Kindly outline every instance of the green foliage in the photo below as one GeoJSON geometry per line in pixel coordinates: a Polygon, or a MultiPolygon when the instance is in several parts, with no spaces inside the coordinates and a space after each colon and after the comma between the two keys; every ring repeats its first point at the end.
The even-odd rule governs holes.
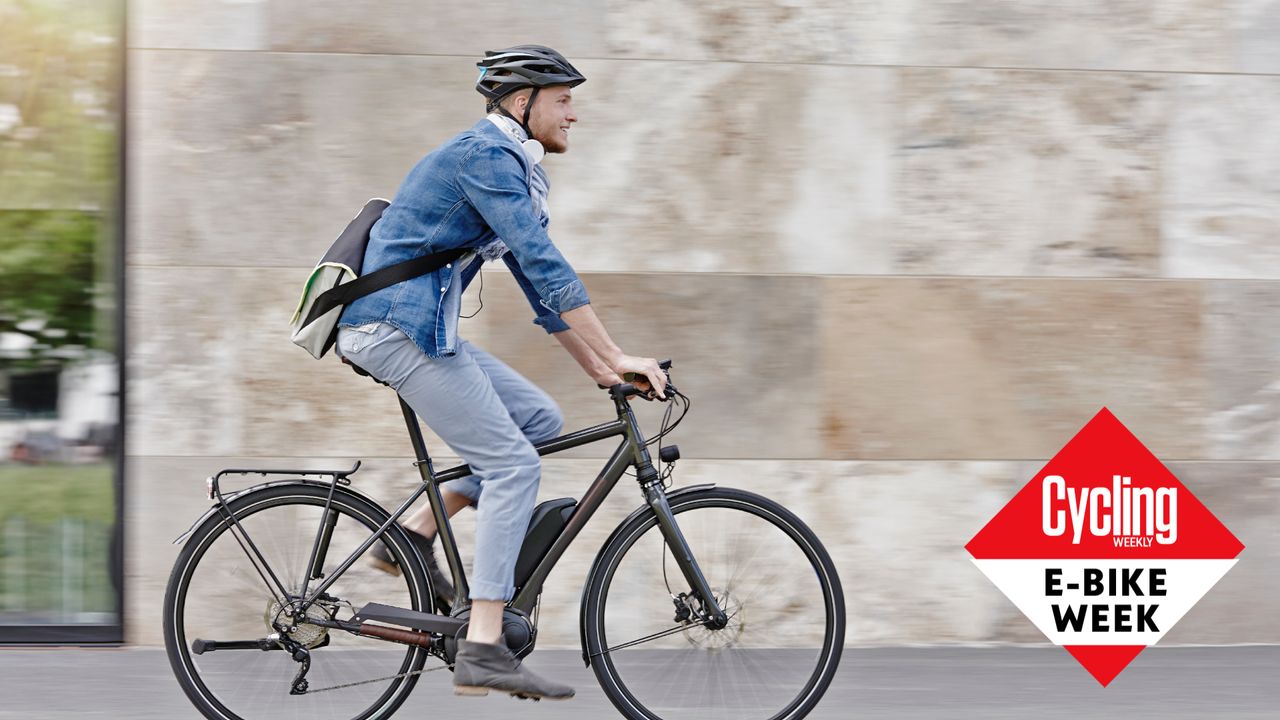
{"type": "Polygon", "coordinates": [[[35,341],[28,350],[0,355],[0,372],[37,366],[55,366],[83,355],[88,348],[111,349],[111,323],[101,322],[100,313],[112,311],[111,292],[115,218],[118,198],[123,3],[119,0],[5,0],[0,3],[0,335],[17,333],[35,341]]]}
{"type": "Polygon", "coordinates": [[[92,214],[69,211],[0,210],[0,288],[0,333],[16,333],[30,337],[35,343],[25,355],[17,358],[0,358],[0,368],[25,367],[43,364],[51,358],[65,357],[67,349],[84,348],[93,345],[95,310],[94,252],[100,220],[92,214]]]}
{"type": "Polygon", "coordinates": [[[114,521],[113,467],[106,463],[89,465],[24,465],[0,464],[0,525],[11,518],[20,517],[32,522],[52,523],[65,517],[108,524],[114,521]]]}
{"type": "Polygon", "coordinates": [[[109,573],[111,526],[100,523],[79,523],[73,520],[48,523],[17,522],[0,528],[0,565],[7,571],[0,574],[0,622],[36,623],[83,622],[81,613],[112,614],[116,612],[115,596],[109,573]],[[74,528],[68,533],[68,524],[74,528]]]}
{"type": "Polygon", "coordinates": [[[8,0],[0,5],[0,203],[9,208],[72,207],[112,208],[116,192],[121,85],[120,48],[122,3],[99,0],[8,0]]]}
{"type": "Polygon", "coordinates": [[[47,465],[25,466],[0,464],[0,566],[9,569],[0,575],[0,621],[4,621],[4,609],[42,617],[55,617],[67,605],[81,611],[114,613],[116,599],[110,581],[108,555],[115,510],[112,467],[108,464],[88,465],[47,465]],[[68,538],[68,524],[73,532],[68,538]]]}

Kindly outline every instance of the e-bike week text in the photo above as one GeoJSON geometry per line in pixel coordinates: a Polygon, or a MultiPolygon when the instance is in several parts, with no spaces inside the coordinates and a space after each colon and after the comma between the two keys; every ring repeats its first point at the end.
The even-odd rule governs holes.
{"type": "Polygon", "coordinates": [[[1116,547],[1151,547],[1152,540],[1163,545],[1173,544],[1177,538],[1177,488],[1131,487],[1131,477],[1113,474],[1111,487],[1100,486],[1083,488],[1068,487],[1064,478],[1058,475],[1048,475],[1042,481],[1042,529],[1047,536],[1064,536],[1070,529],[1073,544],[1079,544],[1085,531],[1096,537],[1112,536],[1116,547]]]}

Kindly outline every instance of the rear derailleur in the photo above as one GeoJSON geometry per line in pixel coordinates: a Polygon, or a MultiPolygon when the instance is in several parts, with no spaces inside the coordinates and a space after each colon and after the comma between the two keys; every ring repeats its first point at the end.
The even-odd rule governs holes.
{"type": "Polygon", "coordinates": [[[306,693],[309,687],[309,683],[306,676],[311,666],[310,652],[307,648],[283,635],[279,641],[294,660],[302,665],[291,684],[290,695],[301,695],[306,693]]]}

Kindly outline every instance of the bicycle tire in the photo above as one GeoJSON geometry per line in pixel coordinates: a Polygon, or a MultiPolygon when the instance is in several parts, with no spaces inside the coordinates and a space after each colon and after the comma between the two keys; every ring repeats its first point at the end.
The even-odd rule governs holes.
{"type": "MultiPolygon", "coordinates": [[[[289,695],[290,680],[299,667],[286,651],[230,650],[194,655],[191,643],[206,629],[228,634],[203,640],[241,640],[261,638],[272,631],[268,619],[275,609],[265,582],[257,575],[223,515],[214,513],[194,530],[177,557],[166,590],[164,605],[164,636],[169,662],[182,688],[195,707],[210,720],[249,720],[279,717],[284,708],[314,720],[345,718],[364,720],[390,717],[411,692],[419,676],[411,675],[379,685],[315,695],[289,695]],[[239,581],[241,594],[222,586],[239,581]]],[[[228,502],[229,510],[261,547],[268,560],[287,556],[305,566],[330,488],[326,485],[299,482],[273,485],[247,491],[228,502]],[[283,548],[278,537],[265,538],[265,528],[292,517],[298,532],[280,531],[286,541],[296,535],[297,548],[283,548]]],[[[382,538],[404,572],[394,577],[373,569],[361,558],[327,592],[351,604],[332,604],[340,620],[367,602],[380,602],[430,612],[433,608],[430,583],[419,555],[401,529],[393,524],[382,538]]],[[[312,664],[308,679],[312,686],[376,677],[378,670],[393,669],[396,674],[421,670],[428,654],[423,647],[397,645],[332,629],[311,651],[312,664]],[[354,677],[342,675],[352,666],[358,668],[354,677]]],[[[324,570],[326,576],[389,517],[385,510],[357,494],[337,487],[331,508],[339,515],[324,570]]],[[[296,593],[301,572],[275,572],[296,593]]],[[[299,623],[299,627],[313,630],[318,626],[299,623]]]]}
{"type": "Polygon", "coordinates": [[[672,634],[626,648],[618,647],[653,630],[673,630],[679,624],[673,594],[690,591],[661,535],[654,512],[640,512],[623,522],[603,547],[586,585],[583,603],[584,649],[601,687],[617,709],[630,720],[746,719],[797,720],[814,709],[835,676],[843,646],[846,619],[841,584],[831,559],[813,532],[795,515],[768,498],[728,487],[673,493],[668,502],[698,564],[731,621],[722,631],[690,625],[672,634]],[[742,559],[744,553],[763,553],[759,565],[742,559]],[[762,664],[773,663],[770,673],[761,672],[762,664]],[[766,574],[777,577],[776,583],[766,582],[766,574]],[[610,613],[610,597],[618,606],[610,613]]]}

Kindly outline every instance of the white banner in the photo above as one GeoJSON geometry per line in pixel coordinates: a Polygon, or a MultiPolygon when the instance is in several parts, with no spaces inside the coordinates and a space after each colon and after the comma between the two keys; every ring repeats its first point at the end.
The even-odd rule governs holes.
{"type": "Polygon", "coordinates": [[[979,569],[1056,645],[1154,645],[1236,563],[1237,559],[1119,560],[974,559],[979,569]]]}

